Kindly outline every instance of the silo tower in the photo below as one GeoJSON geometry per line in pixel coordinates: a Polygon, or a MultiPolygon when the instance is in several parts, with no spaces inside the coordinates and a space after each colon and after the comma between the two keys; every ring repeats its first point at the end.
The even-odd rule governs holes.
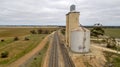
{"type": "Polygon", "coordinates": [[[66,45],[67,43],[70,48],[70,43],[69,45],[70,41],[69,43],[70,37],[69,39],[70,35],[70,32],[71,30],[79,27],[79,18],[80,12],[77,12],[75,8],[75,5],[71,5],[70,8],[70,13],[69,11],[66,15],[66,45]]]}
{"type": "Polygon", "coordinates": [[[89,52],[90,42],[90,31],[82,26],[80,26],[79,19],[80,12],[77,12],[75,8],[76,8],[75,5],[71,5],[70,8],[70,13],[69,11],[66,15],[66,43],[71,50],[71,51],[81,53],[85,52],[89,52]]]}

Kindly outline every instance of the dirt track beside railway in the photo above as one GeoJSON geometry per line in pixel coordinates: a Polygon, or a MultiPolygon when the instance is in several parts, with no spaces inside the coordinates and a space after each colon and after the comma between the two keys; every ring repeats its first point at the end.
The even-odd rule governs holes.
{"type": "Polygon", "coordinates": [[[12,66],[16,67],[19,67],[25,63],[33,56],[43,48],[47,42],[50,36],[51,35],[49,35],[45,37],[38,46],[24,56],[19,59],[16,61],[10,64],[8,67],[14,67],[12,66]]]}

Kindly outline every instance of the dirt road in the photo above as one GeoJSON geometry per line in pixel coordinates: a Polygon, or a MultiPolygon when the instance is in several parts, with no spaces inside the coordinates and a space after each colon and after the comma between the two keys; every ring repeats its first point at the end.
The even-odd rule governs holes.
{"type": "Polygon", "coordinates": [[[16,61],[10,64],[8,67],[14,67],[12,66],[17,67],[21,67],[19,66],[23,64],[28,60],[34,55],[38,52],[44,47],[48,40],[48,37],[51,35],[49,35],[47,36],[42,40],[44,41],[40,41],[42,42],[35,48],[30,52],[16,61]]]}
{"type": "Polygon", "coordinates": [[[104,51],[106,51],[114,53],[120,54],[120,51],[118,51],[107,48],[95,45],[90,45],[93,47],[100,49],[104,51]]]}

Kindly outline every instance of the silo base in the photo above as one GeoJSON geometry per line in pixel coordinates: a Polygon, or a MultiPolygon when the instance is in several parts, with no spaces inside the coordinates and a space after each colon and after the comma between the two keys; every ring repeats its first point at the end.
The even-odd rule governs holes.
{"type": "Polygon", "coordinates": [[[70,37],[70,41],[69,46],[70,44],[70,49],[72,52],[81,53],[88,53],[89,52],[90,44],[90,31],[88,29],[81,27],[77,28],[79,29],[75,29],[71,31],[70,37]]]}
{"type": "Polygon", "coordinates": [[[90,50],[85,52],[78,52],[74,51],[70,48],[69,47],[69,51],[73,53],[80,54],[86,54],[92,52],[90,50]]]}

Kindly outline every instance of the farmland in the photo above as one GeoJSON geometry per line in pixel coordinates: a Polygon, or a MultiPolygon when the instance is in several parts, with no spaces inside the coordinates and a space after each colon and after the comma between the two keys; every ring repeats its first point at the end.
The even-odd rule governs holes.
{"type": "MultiPolygon", "coordinates": [[[[0,28],[0,55],[3,51],[7,51],[9,53],[7,58],[1,58],[0,56],[0,67],[4,67],[9,65],[10,64],[23,56],[27,53],[29,52],[37,46],[47,35],[56,30],[60,28],[0,28]],[[38,33],[38,30],[41,30],[46,31],[46,30],[50,33],[45,34],[44,32],[42,33],[38,33]],[[34,34],[33,34],[29,31],[34,30],[37,32],[34,34]],[[16,41],[13,39],[16,37],[18,37],[18,40],[16,41]],[[25,38],[26,37],[30,40],[25,40],[25,38]],[[3,42],[1,41],[4,40],[3,42]]],[[[39,63],[42,62],[43,58],[45,55],[45,53],[48,47],[48,44],[46,44],[46,46],[40,51],[40,55],[36,55],[34,59],[33,57],[33,61],[30,61],[30,63],[28,63],[28,67],[38,65],[38,66],[42,65],[39,63]]],[[[113,37],[120,38],[120,28],[103,28],[105,31],[105,35],[113,37]]]]}
{"type": "MultiPolygon", "coordinates": [[[[117,38],[120,38],[120,28],[104,28],[103,26],[104,32],[105,30],[105,35],[117,38]]],[[[87,28],[90,30],[93,28],[91,27],[92,28],[87,28]]]]}
{"type": "Polygon", "coordinates": [[[104,28],[105,32],[106,35],[117,38],[120,38],[120,28],[104,28]]]}
{"type": "Polygon", "coordinates": [[[27,53],[29,52],[39,44],[46,35],[49,35],[47,34],[42,34],[44,33],[40,34],[31,34],[30,31],[33,30],[37,31],[39,29],[44,30],[48,30],[50,34],[53,30],[54,31],[58,28],[0,28],[0,40],[5,40],[3,41],[4,42],[0,41],[0,55],[3,51],[7,51],[9,54],[7,58],[0,58],[0,67],[6,66],[7,65],[15,61],[26,54],[27,53]],[[15,37],[17,37],[20,39],[16,41],[14,41],[14,39],[15,37]],[[25,40],[25,37],[29,38],[29,40],[25,40]]]}

